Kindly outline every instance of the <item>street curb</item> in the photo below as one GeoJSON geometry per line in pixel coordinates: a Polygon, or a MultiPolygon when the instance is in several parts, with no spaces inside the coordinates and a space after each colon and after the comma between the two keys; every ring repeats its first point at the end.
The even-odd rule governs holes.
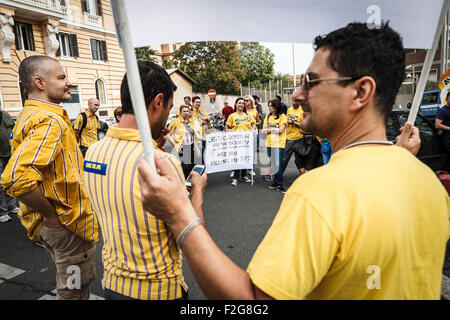
{"type": "Polygon", "coordinates": [[[443,275],[442,278],[442,284],[441,295],[441,299],[446,300],[450,300],[450,278],[445,275],[443,275]]]}

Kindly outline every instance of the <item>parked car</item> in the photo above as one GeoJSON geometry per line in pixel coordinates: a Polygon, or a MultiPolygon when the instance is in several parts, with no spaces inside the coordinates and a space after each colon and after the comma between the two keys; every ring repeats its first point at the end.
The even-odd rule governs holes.
{"type": "MultiPolygon", "coordinates": [[[[421,141],[421,146],[419,151],[417,157],[434,171],[442,170],[445,164],[446,158],[446,150],[443,143],[440,130],[436,130],[434,126],[434,122],[423,114],[419,112],[414,125],[419,129],[421,141]]],[[[395,139],[400,133],[399,129],[406,123],[409,115],[409,109],[393,109],[390,116],[387,120],[386,129],[387,138],[395,143],[395,139]]]]}
{"type": "Polygon", "coordinates": [[[97,132],[97,135],[99,140],[104,138],[109,127],[107,122],[103,121],[104,120],[99,120],[100,124],[100,128],[97,132]]]}
{"type": "Polygon", "coordinates": [[[116,124],[117,122],[115,118],[113,116],[112,118],[102,119],[103,121],[107,123],[109,127],[110,127],[116,124]]]}

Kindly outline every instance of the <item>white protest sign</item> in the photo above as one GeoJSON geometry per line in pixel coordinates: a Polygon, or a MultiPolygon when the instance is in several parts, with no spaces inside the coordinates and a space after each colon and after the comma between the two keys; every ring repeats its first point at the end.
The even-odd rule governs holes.
{"type": "Polygon", "coordinates": [[[253,169],[253,132],[229,132],[225,133],[221,132],[219,133],[210,134],[206,136],[206,147],[204,155],[206,169],[206,173],[211,173],[236,170],[241,169],[253,169]]]}

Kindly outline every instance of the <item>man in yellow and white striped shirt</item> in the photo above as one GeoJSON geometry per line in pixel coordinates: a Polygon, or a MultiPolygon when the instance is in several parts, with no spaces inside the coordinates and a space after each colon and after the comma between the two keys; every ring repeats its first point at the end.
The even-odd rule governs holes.
{"type": "MultiPolygon", "coordinates": [[[[186,297],[187,287],[182,274],[182,257],[174,236],[167,225],[142,208],[141,195],[137,175],[137,166],[144,153],[129,93],[126,75],[121,85],[122,116],[119,124],[109,129],[105,138],[94,144],[88,149],[84,163],[84,172],[87,192],[99,220],[104,242],[102,253],[105,294],[106,300],[127,300],[131,299],[150,300],[172,300],[186,297]]],[[[167,73],[155,63],[140,61],[139,66],[148,115],[153,138],[158,139],[165,126],[170,110],[173,105],[173,92],[176,88],[167,73]]],[[[197,174],[192,176],[192,204],[196,208],[198,216],[204,221],[202,205],[203,201],[202,195],[206,182],[206,176],[201,177],[197,174]]],[[[183,184],[185,183],[182,169],[176,157],[162,152],[154,140],[155,152],[163,154],[165,160],[183,184]]]]}
{"type": "Polygon", "coordinates": [[[79,114],[76,119],[73,125],[76,138],[80,145],[83,156],[85,156],[87,149],[94,143],[98,141],[98,131],[100,128],[100,123],[97,115],[96,114],[99,108],[100,104],[99,100],[95,98],[90,98],[88,101],[88,106],[87,110],[79,114]]]}
{"type": "Polygon", "coordinates": [[[95,278],[94,242],[98,239],[97,221],[83,186],[82,165],[82,155],[77,145],[75,136],[66,112],[59,104],[70,97],[70,84],[63,69],[56,59],[44,56],[33,56],[23,60],[19,68],[19,77],[27,99],[18,117],[11,136],[12,155],[1,177],[2,186],[10,196],[16,197],[21,202],[18,216],[27,230],[29,239],[42,242],[51,255],[57,269],[57,299],[89,299],[89,283],[95,278]],[[70,288],[67,281],[72,272],[68,273],[68,266],[78,265],[81,278],[80,287],[70,288]]]}

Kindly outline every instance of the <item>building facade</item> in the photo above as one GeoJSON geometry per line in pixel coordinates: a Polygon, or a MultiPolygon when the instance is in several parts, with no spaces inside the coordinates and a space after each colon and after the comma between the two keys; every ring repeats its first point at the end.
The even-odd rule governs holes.
{"type": "Polygon", "coordinates": [[[82,109],[87,107],[87,100],[95,96],[99,99],[101,106],[99,110],[100,118],[113,118],[113,110],[120,105],[120,86],[125,70],[125,65],[122,51],[119,47],[117,39],[110,1],[104,0],[0,0],[0,98],[1,108],[15,117],[20,111],[23,103],[20,93],[18,77],[18,68],[21,61],[27,57],[34,55],[45,55],[56,58],[63,66],[70,81],[73,85],[71,89],[72,99],[62,104],[68,112],[70,118],[74,118],[82,109]]]}
{"type": "Polygon", "coordinates": [[[177,43],[163,44],[150,46],[150,48],[156,51],[155,57],[156,55],[157,63],[160,65],[162,65],[164,61],[169,61],[173,59],[173,55],[175,51],[179,49],[184,43],[183,42],[179,42],[177,43]]]}

